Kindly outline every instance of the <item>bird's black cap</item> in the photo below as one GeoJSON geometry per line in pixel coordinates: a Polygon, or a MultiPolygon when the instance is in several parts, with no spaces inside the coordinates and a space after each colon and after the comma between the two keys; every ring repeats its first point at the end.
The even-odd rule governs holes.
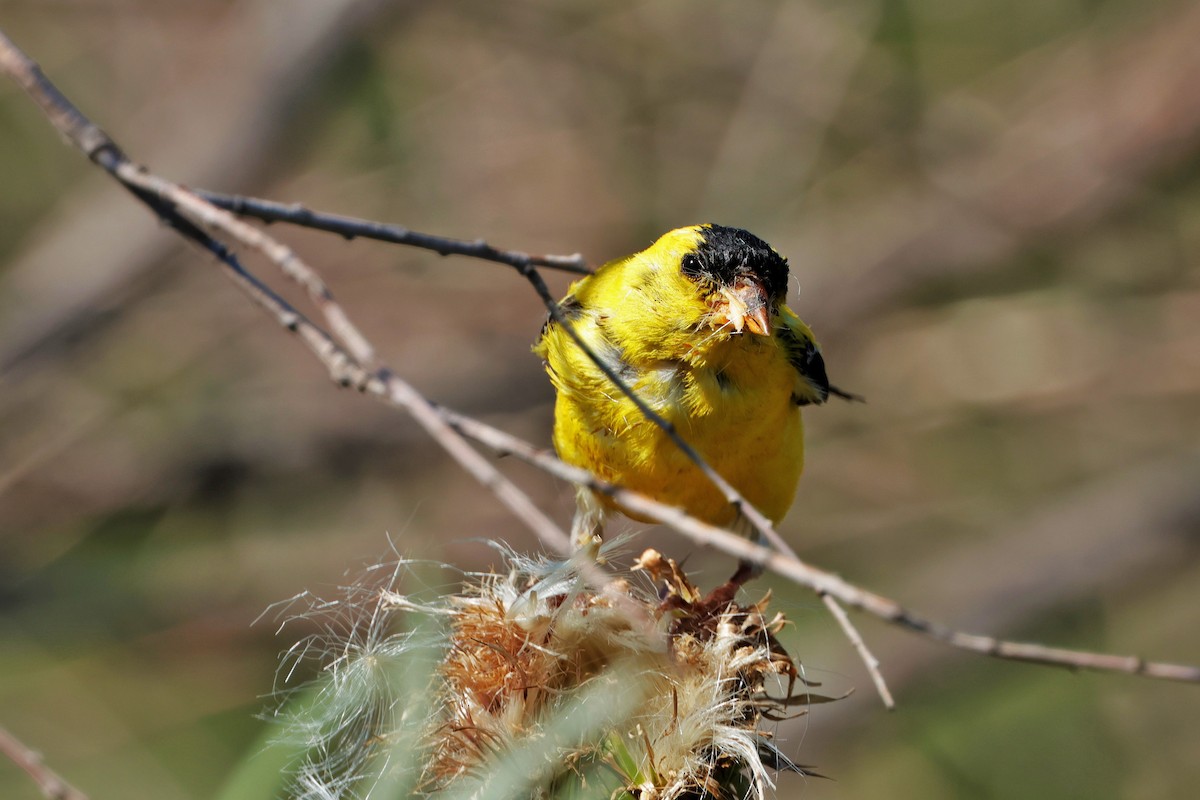
{"type": "Polygon", "coordinates": [[[694,280],[703,280],[721,286],[731,286],[739,276],[750,275],[758,280],[772,300],[782,299],[787,292],[788,262],[763,240],[743,229],[711,224],[700,227],[702,238],[695,251],[684,256],[681,263],[682,272],[694,280]]]}

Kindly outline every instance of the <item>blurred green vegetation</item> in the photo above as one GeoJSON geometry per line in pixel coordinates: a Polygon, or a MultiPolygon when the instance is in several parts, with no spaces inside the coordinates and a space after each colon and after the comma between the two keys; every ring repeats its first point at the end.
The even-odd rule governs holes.
{"type": "MultiPolygon", "coordinates": [[[[955,626],[986,633],[1196,664],[1200,652],[1200,105],[1192,89],[1200,15],[1188,2],[896,1],[453,3],[0,0],[0,24],[80,106],[138,159],[184,183],[287,200],[534,252],[583,252],[594,264],[641,247],[667,228],[708,220],[751,228],[790,258],[799,294],[791,303],[821,334],[832,377],[870,401],[809,411],[808,471],[784,531],[807,558],[955,626]]],[[[324,591],[390,549],[477,569],[495,560],[481,537],[533,548],[532,538],[402,416],[330,386],[314,363],[221,278],[63,145],[14,86],[0,86],[0,721],[92,798],[242,798],[270,796],[284,757],[267,743],[277,656],[305,631],[256,620],[269,605],[308,589],[324,591]]],[[[793,620],[786,644],[830,690],[857,694],[779,728],[783,751],[836,780],[781,781],[781,796],[821,798],[1182,798],[1200,784],[1200,698],[1194,688],[982,660],[861,620],[901,706],[885,715],[841,633],[807,594],[770,582],[793,620]]],[[[548,444],[551,390],[529,348],[545,312],[521,280],[499,267],[278,228],[322,273],[389,362],[432,398],[548,444]]],[[[570,519],[573,492],[516,463],[502,467],[560,520],[570,519]]],[[[0,763],[0,797],[37,798],[27,777],[0,763]]],[[[725,559],[697,552],[687,564],[713,580],[727,573],[725,559]]],[[[644,539],[681,558],[693,548],[655,531],[644,539]]]]}

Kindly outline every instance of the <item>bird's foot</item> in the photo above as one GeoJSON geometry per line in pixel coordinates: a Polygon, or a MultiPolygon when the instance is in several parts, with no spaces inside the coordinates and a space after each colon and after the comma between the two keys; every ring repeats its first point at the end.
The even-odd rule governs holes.
{"type": "Polygon", "coordinates": [[[590,490],[580,487],[577,494],[577,509],[572,521],[571,532],[573,543],[577,550],[598,554],[603,540],[604,525],[606,514],[595,495],[590,490]]]}
{"type": "Polygon", "coordinates": [[[762,575],[764,570],[761,565],[745,560],[740,560],[737,569],[727,582],[727,584],[732,585],[737,589],[749,581],[762,575]]]}

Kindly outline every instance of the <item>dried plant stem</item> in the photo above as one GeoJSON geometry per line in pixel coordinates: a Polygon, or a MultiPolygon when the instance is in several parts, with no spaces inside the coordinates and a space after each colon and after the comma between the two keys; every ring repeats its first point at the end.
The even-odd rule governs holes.
{"type": "Polygon", "coordinates": [[[45,765],[40,754],[25,745],[2,726],[0,726],[0,752],[28,775],[38,787],[42,794],[49,800],[88,800],[87,795],[72,786],[51,769],[45,765]]]}
{"type": "MultiPolygon", "coordinates": [[[[522,458],[552,474],[610,496],[627,507],[666,524],[701,545],[714,547],[751,563],[758,564],[820,594],[872,671],[873,679],[881,678],[875,661],[834,600],[958,648],[995,657],[1083,669],[1111,671],[1177,681],[1200,682],[1200,667],[1149,662],[1138,658],[1051,648],[959,632],[917,615],[892,600],[849,583],[796,557],[764,518],[709,467],[708,471],[730,500],[779,548],[777,552],[684,514],[681,510],[607,483],[509,434],[434,405],[387,367],[373,367],[374,351],[348,319],[315,272],[284,246],[181,187],[153,175],[130,161],[104,132],[84,117],[42,74],[36,66],[0,32],[0,68],[16,78],[60,132],[178,232],[216,256],[225,271],[260,307],[300,338],[340,386],[352,386],[408,411],[465,469],[490,490],[550,548],[563,554],[570,550],[570,537],[462,437],[468,437],[497,451],[522,458]],[[218,231],[264,254],[289,277],[303,285],[344,347],[247,270],[225,245],[208,234],[204,228],[218,231]]],[[[563,316],[529,257],[518,253],[514,265],[532,284],[557,319],[563,316]]],[[[598,360],[612,382],[619,386],[687,452],[691,448],[598,360]]],[[[590,581],[608,580],[594,564],[584,567],[590,581]]]]}

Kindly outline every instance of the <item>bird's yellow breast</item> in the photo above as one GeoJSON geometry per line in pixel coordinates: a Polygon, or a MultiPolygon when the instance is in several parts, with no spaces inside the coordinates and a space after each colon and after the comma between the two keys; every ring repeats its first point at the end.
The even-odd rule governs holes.
{"type": "MultiPolygon", "coordinates": [[[[709,368],[666,363],[641,375],[631,385],[727,480],[774,522],[780,520],[789,509],[803,465],[803,427],[799,409],[790,399],[792,379],[784,372],[784,380],[772,379],[770,362],[732,366],[722,372],[709,368]],[[747,386],[738,380],[754,375],[764,382],[747,386]]],[[[734,512],[721,494],[655,424],[644,418],[630,400],[610,388],[601,403],[582,399],[576,390],[559,391],[556,407],[554,441],[563,460],[591,470],[605,479],[679,507],[708,522],[724,526],[733,522],[734,512]]]]}

